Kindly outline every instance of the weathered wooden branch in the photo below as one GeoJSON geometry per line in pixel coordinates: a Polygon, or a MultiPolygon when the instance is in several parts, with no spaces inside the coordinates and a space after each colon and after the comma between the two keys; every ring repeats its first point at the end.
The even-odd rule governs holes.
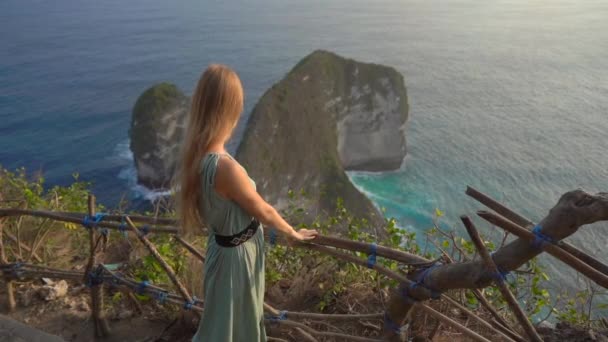
{"type": "Polygon", "coordinates": [[[461,219],[469,235],[485,265],[487,270],[496,277],[495,282],[498,288],[505,299],[526,333],[532,341],[538,342],[542,342],[542,340],[528,319],[525,313],[518,304],[516,299],[506,285],[502,278],[503,276],[496,266],[479,235],[478,231],[470,219],[466,216],[462,216],[461,219]]]}
{"type": "MultiPolygon", "coordinates": [[[[363,266],[367,266],[367,261],[350,254],[345,253],[325,246],[321,246],[311,243],[296,243],[295,246],[307,248],[335,256],[340,259],[345,260],[363,266]]],[[[376,264],[373,267],[377,272],[400,282],[404,286],[408,286],[413,283],[408,278],[385,267],[376,264]]],[[[478,317],[473,313],[458,303],[452,300],[451,304],[456,306],[469,316],[482,323],[487,328],[497,334],[502,336],[507,340],[511,339],[489,324],[478,317]]],[[[467,335],[470,329],[451,319],[449,320],[444,320],[444,324],[451,326],[467,335]]],[[[418,307],[432,315],[438,319],[442,319],[442,316],[438,316],[435,312],[428,311],[429,307],[419,302],[418,307]]],[[[393,331],[389,329],[385,329],[385,338],[395,338],[396,336],[393,331]]],[[[415,290],[418,293],[423,293],[430,298],[430,291],[420,287],[415,290]]],[[[392,311],[390,306],[387,314],[392,318],[392,311]]],[[[469,336],[475,339],[478,334],[475,334],[469,336]]],[[[403,297],[398,293],[403,291],[400,289],[396,296],[403,297]]],[[[487,341],[483,336],[479,341],[487,341]]],[[[446,296],[442,296],[442,299],[450,299],[446,296]]],[[[400,308],[401,302],[398,302],[400,308]]],[[[394,321],[396,322],[403,322],[402,321],[394,321]]],[[[411,305],[414,303],[408,303],[411,305]]]]}
{"type": "Polygon", "coordinates": [[[198,259],[202,262],[204,263],[205,261],[205,256],[192,245],[188,242],[178,235],[175,235],[175,239],[181,244],[191,253],[198,259]]]}
{"type": "MultiPolygon", "coordinates": [[[[551,243],[547,243],[542,246],[542,249],[536,249],[536,254],[538,254],[542,251],[545,251],[571,267],[582,274],[586,276],[604,288],[608,288],[608,276],[598,271],[566,251],[551,243]]],[[[530,245],[536,238],[534,234],[497,214],[479,210],[478,215],[489,222],[510,232],[523,240],[527,240],[530,245]]],[[[543,233],[543,234],[553,238],[552,235],[543,233]]]]}
{"type": "MultiPolygon", "coordinates": [[[[518,225],[519,225],[527,229],[532,229],[535,225],[532,221],[513,211],[487,195],[471,187],[467,187],[466,194],[483,204],[497,213],[518,225]]],[[[608,266],[595,258],[576,247],[564,241],[559,241],[557,245],[597,270],[607,275],[608,275],[608,266]]]]}
{"type": "MultiPolygon", "coordinates": [[[[580,190],[576,190],[564,194],[550,212],[539,224],[542,228],[541,233],[557,241],[567,237],[575,232],[583,225],[601,221],[608,220],[608,194],[604,193],[592,195],[580,190]]],[[[486,270],[481,260],[442,265],[425,272],[424,286],[442,292],[453,289],[463,289],[480,288],[488,286],[492,280],[491,276],[486,270]]],[[[493,254],[493,260],[499,269],[506,272],[515,270],[528,261],[543,251],[533,246],[528,239],[518,238],[501,248],[493,254]]],[[[405,301],[402,294],[403,289],[392,293],[387,311],[394,322],[403,322],[412,307],[412,301],[405,301]]],[[[408,292],[412,300],[425,300],[430,298],[430,292],[422,289],[422,285],[408,292]]],[[[557,249],[564,253],[568,253],[551,244],[546,244],[545,251],[557,249]]],[[[391,334],[389,327],[384,327],[388,338],[394,338],[395,334],[391,334]]],[[[500,216],[493,214],[496,218],[500,216]]],[[[602,274],[592,269],[596,273],[602,274]]]]}

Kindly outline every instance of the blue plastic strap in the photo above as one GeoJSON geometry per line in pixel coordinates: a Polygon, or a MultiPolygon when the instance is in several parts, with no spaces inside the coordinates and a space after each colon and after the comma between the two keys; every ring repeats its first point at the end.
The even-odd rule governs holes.
{"type": "Polygon", "coordinates": [[[144,225],[139,229],[140,231],[143,235],[147,235],[150,231],[150,226],[148,225],[144,225]]]}
{"type": "Polygon", "coordinates": [[[282,321],[287,319],[287,311],[283,310],[278,312],[280,313],[276,316],[272,316],[268,317],[272,322],[282,321]]]}
{"type": "Polygon", "coordinates": [[[533,242],[532,241],[532,246],[536,249],[542,249],[546,244],[550,244],[554,243],[554,240],[550,237],[541,233],[542,227],[543,226],[537,225],[537,226],[536,225],[532,231],[532,232],[535,236],[535,238],[533,242]]]}
{"type": "Polygon", "coordinates": [[[23,265],[23,263],[21,262],[16,262],[7,265],[4,272],[9,271],[12,276],[16,278],[20,278],[23,274],[23,272],[21,269],[23,265]]]}
{"type": "MultiPolygon", "coordinates": [[[[507,276],[511,274],[509,271],[506,271],[502,269],[495,263],[495,264],[497,268],[498,272],[494,273],[493,272],[489,272],[489,276],[493,279],[497,281],[505,281],[507,280],[507,276]]],[[[493,252],[489,254],[493,260],[494,254],[495,252],[493,252]]]]}
{"type": "Polygon", "coordinates": [[[89,215],[85,215],[83,219],[82,224],[85,228],[89,229],[97,226],[97,224],[101,222],[106,215],[105,213],[98,213],[91,217],[89,215]]]}
{"type": "Polygon", "coordinates": [[[104,280],[102,275],[95,271],[93,271],[88,273],[86,285],[88,287],[94,287],[102,284],[104,280]]]}
{"type": "Polygon", "coordinates": [[[376,243],[372,243],[371,245],[370,243],[370,252],[368,253],[367,266],[369,268],[373,268],[376,263],[377,248],[377,244],[376,243]]]}
{"type": "Polygon", "coordinates": [[[157,300],[161,303],[159,304],[164,304],[166,300],[168,297],[168,293],[165,291],[161,291],[157,292],[157,300]]]}
{"type": "Polygon", "coordinates": [[[419,275],[419,279],[411,284],[409,288],[413,289],[419,286],[424,288],[430,291],[432,300],[433,299],[439,299],[441,295],[441,292],[428,286],[424,284],[426,278],[430,272],[430,271],[436,267],[440,266],[438,263],[434,265],[427,268],[419,275]]]}
{"type": "Polygon", "coordinates": [[[402,332],[404,327],[400,326],[390,319],[390,318],[386,312],[384,315],[384,323],[387,328],[395,333],[395,334],[400,335],[402,332]]]}
{"type": "Polygon", "coordinates": [[[269,235],[269,241],[270,245],[274,247],[276,244],[277,235],[275,229],[271,229],[269,235]]]}
{"type": "Polygon", "coordinates": [[[138,285],[136,289],[136,292],[140,295],[146,294],[145,293],[145,289],[149,284],[150,283],[146,280],[142,280],[138,285]]]}
{"type": "Polygon", "coordinates": [[[187,310],[191,310],[193,307],[196,301],[196,297],[192,297],[192,300],[190,301],[185,301],[184,305],[184,309],[187,310]]]}

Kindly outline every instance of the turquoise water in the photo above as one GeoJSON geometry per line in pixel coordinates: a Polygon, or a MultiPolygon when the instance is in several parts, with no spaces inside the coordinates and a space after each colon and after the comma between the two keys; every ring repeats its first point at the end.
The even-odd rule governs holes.
{"type": "MultiPolygon", "coordinates": [[[[435,207],[445,211],[444,224],[458,227],[458,216],[481,207],[464,196],[465,185],[471,185],[500,199],[532,219],[539,220],[563,192],[580,186],[594,192],[608,189],[608,3],[604,1],[364,1],[360,0],[312,1],[175,1],[31,1],[3,0],[0,9],[0,164],[11,169],[20,166],[43,171],[50,184],[67,184],[76,170],[82,179],[94,181],[96,193],[104,203],[113,203],[125,193],[134,199],[153,195],[134,184],[134,173],[128,147],[130,111],[138,95],[155,81],[173,81],[189,94],[201,70],[212,61],[233,65],[244,81],[247,114],[264,91],[314,48],[328,49],[355,59],[392,65],[405,75],[412,113],[408,130],[408,156],[401,171],[383,174],[351,174],[357,185],[404,226],[422,232],[429,226],[435,207]]],[[[572,238],[574,243],[607,260],[605,225],[585,229],[572,238]]],[[[557,270],[558,263],[550,263],[553,273],[572,284],[571,275],[557,270]]],[[[242,132],[244,121],[230,147],[234,149],[242,132]]]]}

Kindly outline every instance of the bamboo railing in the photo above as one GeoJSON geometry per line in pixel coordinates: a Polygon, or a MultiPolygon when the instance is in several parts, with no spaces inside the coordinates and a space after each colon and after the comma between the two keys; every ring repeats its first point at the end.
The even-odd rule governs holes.
{"type": "MultiPolygon", "coordinates": [[[[147,238],[147,233],[172,234],[181,245],[201,262],[205,261],[204,254],[180,236],[176,221],[172,219],[133,215],[106,215],[102,217],[95,214],[95,198],[90,195],[88,213],[56,212],[10,208],[0,209],[0,266],[6,286],[9,312],[16,308],[13,284],[15,280],[42,277],[85,281],[91,289],[91,305],[96,337],[104,337],[111,333],[104,315],[103,285],[116,286],[140,293],[145,293],[164,302],[177,304],[200,314],[203,310],[203,302],[192,297],[168,263],[162,257],[152,242],[147,238]],[[30,263],[9,262],[5,252],[4,235],[16,243],[3,229],[3,218],[29,216],[85,225],[89,232],[89,258],[84,274],[80,272],[54,269],[30,263]],[[117,230],[135,235],[162,267],[179,292],[175,294],[151,284],[143,284],[108,269],[98,258],[102,253],[106,235],[104,229],[117,230]]],[[[328,236],[319,236],[310,242],[292,244],[298,248],[304,248],[369,268],[399,283],[384,313],[362,314],[327,314],[280,311],[265,302],[264,309],[270,315],[265,321],[292,329],[304,340],[311,341],[326,338],[353,341],[381,341],[376,338],[364,337],[314,329],[307,323],[317,321],[384,321],[384,333],[381,340],[401,341],[401,326],[410,310],[415,307],[425,314],[436,319],[444,326],[449,326],[475,341],[527,341],[520,334],[524,331],[530,340],[538,341],[542,340],[502,280],[499,270],[512,271],[518,264],[504,262],[498,257],[492,258],[481,242],[476,228],[468,217],[463,217],[463,222],[483,260],[460,263],[447,260],[442,264],[417,255],[379,245],[328,236]],[[499,315],[477,288],[489,286],[492,282],[496,283],[523,329],[518,331],[499,315]],[[489,322],[478,316],[452,298],[441,292],[455,288],[470,289],[494,318],[489,322]],[[433,296],[456,308],[483,327],[489,336],[485,337],[470,328],[423,303],[433,296]],[[376,263],[371,264],[351,252],[369,253],[373,249],[375,256],[397,261],[415,271],[406,276],[376,263]],[[458,281],[449,283],[441,280],[458,269],[473,272],[477,280],[474,284],[458,281]]],[[[608,219],[608,197],[604,194],[594,195],[566,193],[544,221],[544,231],[552,233],[538,250],[527,250],[526,260],[544,251],[563,261],[572,268],[604,287],[608,288],[608,266],[575,247],[560,240],[576,231],[581,225],[608,219]],[[562,210],[571,210],[561,202],[586,200],[585,205],[592,205],[594,210],[583,212],[572,222],[555,223],[551,216],[562,210]],[[560,225],[567,225],[568,231],[564,231],[560,225]]],[[[532,222],[482,193],[469,187],[466,193],[497,213],[479,212],[480,217],[521,238],[515,242],[520,245],[525,241],[536,241],[540,235],[528,229],[534,226],[532,222]]],[[[36,261],[40,261],[33,248],[28,247],[36,261]]],[[[284,240],[279,238],[277,243],[285,244],[284,240]]],[[[267,230],[265,238],[269,239],[267,230]]],[[[22,242],[16,241],[22,247],[22,242]]]]}

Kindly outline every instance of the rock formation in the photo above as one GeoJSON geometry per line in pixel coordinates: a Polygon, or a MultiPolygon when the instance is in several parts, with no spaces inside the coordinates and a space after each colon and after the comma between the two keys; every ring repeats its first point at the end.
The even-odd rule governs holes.
{"type": "MultiPolygon", "coordinates": [[[[406,154],[405,126],[408,116],[407,94],[402,75],[391,67],[358,62],[324,51],[315,51],[297,64],[284,78],[265,93],[253,110],[236,156],[256,181],[260,192],[269,202],[281,208],[285,207],[288,190],[305,190],[308,200],[304,205],[313,216],[333,211],[338,198],[342,198],[344,207],[360,216],[365,216],[378,226],[382,221],[382,216],[369,200],[350,181],[344,170],[375,171],[387,171],[399,168],[406,154]]],[[[150,188],[167,188],[174,170],[189,101],[173,84],[161,83],[145,91],[135,103],[130,133],[131,143],[139,182],[150,188]]]]}
{"type": "Polygon", "coordinates": [[[179,154],[179,144],[184,133],[184,122],[189,105],[189,100],[175,85],[167,83],[160,83],[146,90],[138,99],[133,109],[131,125],[129,132],[130,138],[130,148],[133,153],[138,178],[138,182],[151,189],[168,188],[175,168],[176,159],[179,154]]]}
{"type": "Polygon", "coordinates": [[[344,170],[387,171],[399,168],[406,153],[405,125],[408,117],[408,106],[406,90],[402,75],[393,68],[346,59],[326,51],[315,51],[300,62],[280,81],[265,93],[253,110],[236,156],[256,181],[260,192],[268,201],[283,208],[288,189],[304,189],[308,196],[307,209],[314,213],[332,212],[338,198],[342,198],[345,207],[352,212],[366,216],[376,223],[381,222],[381,215],[367,198],[352,185],[344,170]]]}

